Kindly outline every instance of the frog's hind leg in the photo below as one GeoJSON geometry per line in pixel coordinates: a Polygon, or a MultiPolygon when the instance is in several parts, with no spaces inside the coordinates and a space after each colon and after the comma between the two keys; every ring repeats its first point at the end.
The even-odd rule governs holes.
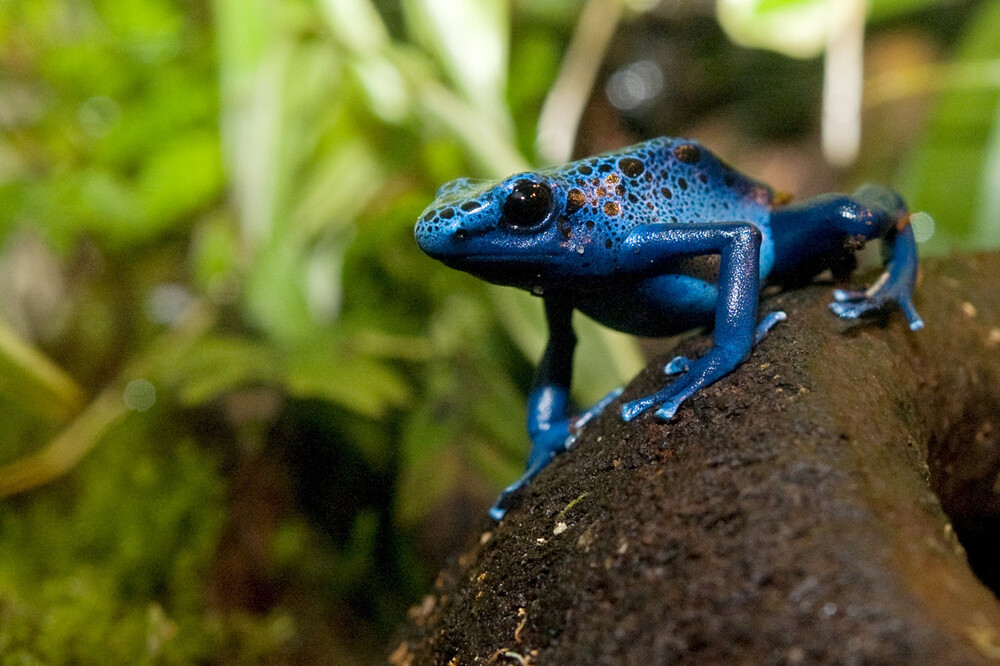
{"type": "Polygon", "coordinates": [[[833,294],[834,300],[829,307],[835,314],[844,319],[856,319],[881,309],[891,302],[896,302],[907,319],[911,330],[918,330],[924,326],[924,322],[916,310],[912,298],[918,272],[916,243],[911,225],[907,224],[888,239],[888,257],[885,270],[878,280],[868,289],[860,292],[837,289],[833,294]]]}
{"type": "Polygon", "coordinates": [[[864,241],[883,238],[886,257],[885,273],[866,291],[835,290],[831,310],[843,319],[856,319],[875,312],[894,302],[899,305],[914,331],[924,325],[911,300],[917,276],[917,249],[906,205],[898,194],[887,188],[876,185],[864,185],[851,195],[826,195],[774,210],[771,219],[774,236],[776,261],[773,273],[792,272],[804,265],[823,265],[820,259],[834,256],[856,240],[864,241]]]}

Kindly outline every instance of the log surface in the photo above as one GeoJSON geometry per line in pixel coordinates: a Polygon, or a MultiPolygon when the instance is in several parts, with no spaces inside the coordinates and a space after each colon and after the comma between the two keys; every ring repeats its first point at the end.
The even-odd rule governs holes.
{"type": "MultiPolygon", "coordinates": [[[[658,359],[631,383],[622,398],[583,431],[573,451],[560,457],[520,494],[502,524],[486,523],[480,540],[439,576],[433,592],[414,608],[390,648],[392,664],[490,664],[859,663],[976,664],[1000,661],[1000,605],[987,585],[997,583],[1000,483],[1000,253],[926,262],[915,301],[928,326],[913,334],[897,312],[863,325],[846,325],[828,313],[831,285],[816,285],[767,297],[761,312],[784,308],[789,315],[735,372],[689,400],[669,423],[659,423],[648,413],[627,424],[618,417],[617,405],[662,387],[664,358],[658,359]]],[[[710,342],[704,335],[687,340],[677,352],[699,355],[710,342]]]]}

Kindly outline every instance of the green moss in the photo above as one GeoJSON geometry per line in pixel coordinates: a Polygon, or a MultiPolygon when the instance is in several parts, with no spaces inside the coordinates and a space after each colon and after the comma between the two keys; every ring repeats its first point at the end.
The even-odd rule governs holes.
{"type": "Polygon", "coordinates": [[[262,659],[275,652],[290,635],[292,625],[284,614],[256,617],[244,615],[223,616],[211,609],[204,593],[226,515],[226,485],[215,454],[176,434],[154,416],[136,414],[115,430],[71,479],[65,480],[32,495],[0,506],[0,664],[61,663],[182,663],[205,660],[227,653],[234,658],[262,659]]]}

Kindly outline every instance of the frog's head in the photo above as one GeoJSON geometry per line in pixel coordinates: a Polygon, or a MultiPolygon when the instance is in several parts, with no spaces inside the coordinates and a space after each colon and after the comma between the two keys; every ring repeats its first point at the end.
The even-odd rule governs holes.
{"type": "Polygon", "coordinates": [[[542,283],[554,256],[565,253],[565,238],[559,229],[558,221],[566,206],[566,191],[553,179],[539,173],[527,172],[514,175],[498,183],[460,179],[444,185],[438,192],[435,200],[424,212],[415,227],[415,237],[418,244],[427,254],[451,266],[498,284],[528,287],[542,283]]]}

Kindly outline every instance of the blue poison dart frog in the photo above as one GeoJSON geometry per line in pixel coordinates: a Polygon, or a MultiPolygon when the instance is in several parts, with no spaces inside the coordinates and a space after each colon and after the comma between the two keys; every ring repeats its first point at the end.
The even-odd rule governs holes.
{"type": "Polygon", "coordinates": [[[883,239],[887,260],[884,274],[865,292],[834,290],[830,310],[843,319],[856,319],[896,302],[915,331],[924,325],[911,300],[917,274],[916,243],[905,204],[899,195],[883,186],[865,185],[850,195],[828,194],[797,203],[784,202],[767,186],[739,173],[693,140],[658,138],[613,152],[551,168],[517,174],[497,183],[462,178],[442,186],[415,226],[415,240],[429,256],[493,283],[519,287],[543,298],[550,335],[529,397],[527,424],[532,446],[524,475],[504,490],[489,513],[501,520],[513,494],[576,440],[576,433],[620,394],[620,388],[577,416],[570,413],[569,396],[572,357],[576,340],[570,319],[574,308],[613,329],[641,336],[667,336],[714,322],[714,346],[699,359],[674,358],[664,369],[676,377],[660,391],[621,405],[621,417],[628,421],[653,408],[657,419],[669,420],[683,401],[736,368],[785,313],[771,312],[758,321],[758,300],[762,281],[810,277],[826,269],[852,269],[853,253],[869,239],[883,239]]]}

